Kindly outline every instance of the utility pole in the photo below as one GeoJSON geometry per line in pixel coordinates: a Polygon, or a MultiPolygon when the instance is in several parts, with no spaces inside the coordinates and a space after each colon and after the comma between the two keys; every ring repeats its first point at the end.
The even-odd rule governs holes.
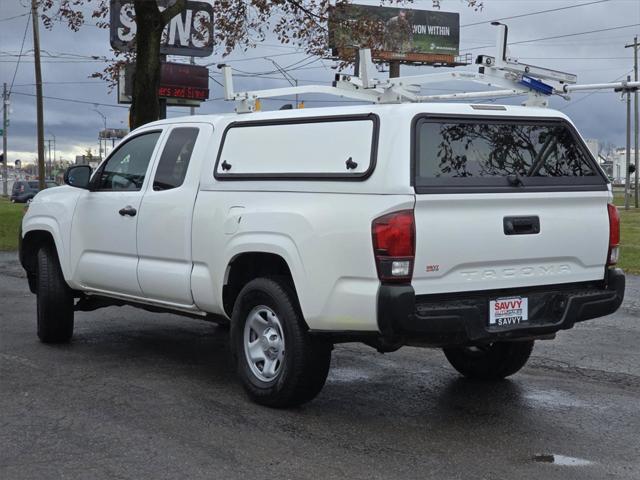
{"type": "Polygon", "coordinates": [[[5,82],[3,85],[3,161],[2,165],[3,183],[3,195],[6,197],[8,194],[7,163],[7,138],[8,116],[8,112],[9,100],[7,90],[7,85],[5,82]]]}
{"type": "Polygon", "coordinates": [[[51,157],[51,144],[52,140],[51,139],[47,139],[48,148],[47,167],[47,176],[50,177],[51,175],[52,166],[51,157]]]}
{"type": "MultiPolygon", "coordinates": [[[[639,127],[638,123],[639,119],[638,90],[634,91],[634,155],[635,175],[634,179],[635,189],[635,207],[639,209],[639,177],[640,173],[639,168],[639,127]]],[[[638,82],[638,49],[640,46],[637,35],[636,37],[635,35],[633,44],[625,45],[625,48],[629,48],[633,47],[634,51],[634,81],[638,82]]]]}
{"type": "MultiPolygon", "coordinates": [[[[626,93],[626,108],[626,117],[627,121],[626,130],[626,170],[625,174],[624,205],[625,210],[629,210],[630,182],[630,171],[631,127],[631,90],[627,88],[626,93]]],[[[630,76],[627,76],[627,83],[630,82],[630,76]]]]}
{"type": "Polygon", "coordinates": [[[37,119],[37,140],[38,162],[38,170],[39,186],[40,190],[44,190],[45,186],[44,141],[44,127],[43,108],[42,85],[42,78],[40,58],[39,24],[38,5],[38,0],[31,0],[31,13],[33,24],[34,59],[35,67],[36,93],[37,119]]]}

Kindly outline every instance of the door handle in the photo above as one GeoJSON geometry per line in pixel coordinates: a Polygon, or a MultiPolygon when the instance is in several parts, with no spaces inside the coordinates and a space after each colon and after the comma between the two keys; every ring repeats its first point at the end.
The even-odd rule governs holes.
{"type": "Polygon", "coordinates": [[[125,207],[121,209],[120,209],[118,213],[122,216],[126,216],[127,215],[132,217],[136,215],[137,211],[136,209],[129,205],[125,207]]]}
{"type": "Polygon", "coordinates": [[[538,216],[532,216],[514,217],[508,216],[510,217],[504,217],[503,222],[503,226],[505,235],[517,235],[536,234],[540,233],[540,221],[538,216]]]}

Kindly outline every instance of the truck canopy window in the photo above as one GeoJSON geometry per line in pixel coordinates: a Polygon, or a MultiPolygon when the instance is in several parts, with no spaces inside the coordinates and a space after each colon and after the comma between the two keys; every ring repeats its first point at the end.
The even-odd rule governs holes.
{"type": "Polygon", "coordinates": [[[305,118],[232,123],[225,132],[215,169],[215,177],[220,180],[233,179],[312,179],[333,178],[358,180],[368,177],[375,165],[377,145],[378,120],[376,115],[345,116],[305,118]]]}
{"type": "Polygon", "coordinates": [[[566,186],[601,184],[605,183],[601,173],[590,157],[582,142],[566,123],[558,121],[549,121],[494,119],[485,121],[473,120],[437,120],[424,118],[418,122],[416,128],[415,162],[416,186],[450,187],[481,186],[534,187],[568,185],[566,186]]]}

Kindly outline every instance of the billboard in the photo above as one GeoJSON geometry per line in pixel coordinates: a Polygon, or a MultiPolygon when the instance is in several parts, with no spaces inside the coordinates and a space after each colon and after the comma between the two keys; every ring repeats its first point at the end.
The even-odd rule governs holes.
{"type": "Polygon", "coordinates": [[[351,57],[357,47],[371,46],[374,60],[390,61],[395,60],[410,63],[452,63],[459,52],[460,26],[458,13],[350,4],[333,7],[329,17],[329,43],[334,55],[338,57],[351,57]]]}
{"type": "MultiPolygon", "coordinates": [[[[167,100],[167,105],[174,106],[195,106],[209,98],[209,85],[208,68],[201,66],[187,64],[163,62],[161,66],[160,83],[158,90],[158,96],[167,100]]],[[[120,70],[118,82],[118,103],[131,103],[133,88],[133,77],[135,73],[135,64],[127,64],[120,70]]]]}
{"type": "MultiPolygon", "coordinates": [[[[204,2],[187,0],[187,9],[170,20],[163,33],[161,49],[161,54],[201,57],[210,56],[213,52],[213,10],[211,4],[204,2]]],[[[110,42],[113,49],[120,51],[130,51],[135,50],[135,39],[136,27],[133,0],[110,0],[110,42]]],[[[158,0],[159,5],[169,5],[169,0],[158,0]]]]}

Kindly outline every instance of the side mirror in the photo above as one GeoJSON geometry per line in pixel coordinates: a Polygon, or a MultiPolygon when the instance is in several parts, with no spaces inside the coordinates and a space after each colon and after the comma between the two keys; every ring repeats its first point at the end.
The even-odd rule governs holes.
{"type": "Polygon", "coordinates": [[[89,165],[79,165],[70,167],[65,171],[63,179],[64,179],[64,183],[70,186],[83,189],[90,189],[90,181],[92,169],[89,165]]]}

